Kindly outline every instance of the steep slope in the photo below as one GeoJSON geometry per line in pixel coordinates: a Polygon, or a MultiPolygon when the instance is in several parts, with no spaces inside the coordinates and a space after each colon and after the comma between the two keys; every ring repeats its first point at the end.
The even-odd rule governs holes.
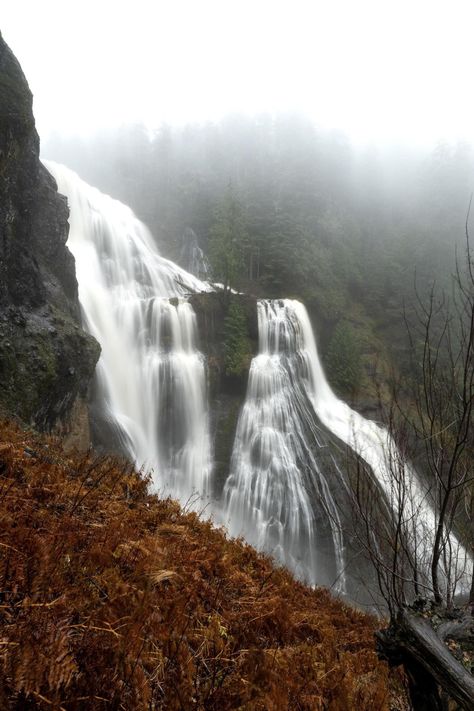
{"type": "MultiPolygon", "coordinates": [[[[387,668],[378,660],[373,646],[376,621],[332,598],[327,590],[306,588],[242,542],[227,540],[222,532],[199,520],[196,514],[182,512],[176,503],[149,495],[146,481],[128,467],[106,458],[66,456],[54,441],[29,436],[4,422],[0,424],[0,590],[0,708],[18,710],[153,709],[171,711],[181,709],[261,711],[313,710],[350,711],[381,711],[389,709],[387,668]]],[[[390,709],[400,709],[391,698],[390,709]]]]}
{"type": "Polygon", "coordinates": [[[57,193],[55,182],[39,161],[39,141],[32,112],[32,96],[20,66],[0,34],[0,408],[41,429],[49,430],[59,425],[66,431],[75,431],[85,445],[88,439],[84,399],[99,353],[97,342],[81,330],[74,260],[66,246],[68,231],[68,209],[65,199],[57,193]]]}

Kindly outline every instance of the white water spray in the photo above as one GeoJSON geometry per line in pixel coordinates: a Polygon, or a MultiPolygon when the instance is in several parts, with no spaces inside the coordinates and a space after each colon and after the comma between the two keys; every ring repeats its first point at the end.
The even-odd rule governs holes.
{"type": "Polygon", "coordinates": [[[198,494],[207,498],[210,488],[211,459],[206,392],[205,361],[196,348],[196,319],[192,308],[185,297],[190,292],[210,291],[210,287],[159,254],[149,232],[128,207],[86,184],[76,174],[60,165],[48,162],[47,167],[56,179],[60,192],[68,197],[70,208],[70,228],[68,245],[75,258],[80,300],[86,329],[95,337],[103,349],[96,371],[101,395],[111,421],[119,425],[124,447],[138,466],[152,471],[154,486],[164,493],[177,497],[184,503],[198,494]]]}
{"type": "MultiPolygon", "coordinates": [[[[330,466],[322,475],[313,446],[315,424],[310,411],[314,411],[322,424],[367,463],[392,510],[397,514],[397,484],[393,476],[398,473],[403,477],[404,497],[404,528],[414,548],[420,570],[429,571],[437,518],[430,501],[428,490],[422,486],[413,468],[403,461],[396,445],[386,429],[363,417],[334,395],[326,379],[320,362],[310,321],[304,305],[296,301],[259,302],[260,355],[252,363],[247,399],[238,428],[231,475],[226,485],[226,505],[231,527],[250,528],[252,519],[256,522],[252,537],[256,544],[270,551],[273,544],[278,552],[285,539],[285,531],[292,530],[292,542],[300,540],[300,531],[304,529],[307,542],[313,538],[313,546],[318,547],[318,537],[311,520],[311,505],[314,511],[315,498],[308,502],[309,484],[303,485],[301,466],[297,465],[305,454],[311,477],[316,484],[317,496],[333,523],[340,529],[337,507],[331,495],[331,485],[347,487],[338,466],[330,466]],[[274,545],[268,531],[274,532],[275,520],[279,523],[279,538],[274,545]],[[277,505],[284,500],[291,507],[291,515],[277,505]],[[291,473],[286,483],[280,483],[286,471],[291,473]],[[267,493],[273,489],[269,504],[267,493]],[[309,406],[303,405],[305,395],[309,406]],[[258,446],[258,456],[253,455],[258,446]]],[[[466,592],[472,572],[472,559],[452,533],[447,540],[450,554],[445,562],[444,577],[458,583],[457,592],[466,592]]],[[[333,538],[338,570],[342,567],[343,546],[335,528],[333,538]]],[[[308,560],[307,565],[316,565],[313,577],[319,581],[321,575],[317,561],[308,560]]],[[[290,558],[288,565],[298,571],[299,564],[290,558]]],[[[278,556],[286,562],[288,554],[278,556]]]]}
{"type": "MultiPolygon", "coordinates": [[[[189,292],[208,291],[212,288],[160,256],[149,232],[127,207],[92,188],[64,167],[48,163],[62,193],[66,194],[71,208],[69,246],[75,257],[80,299],[86,327],[103,347],[97,371],[102,400],[112,422],[117,425],[129,456],[139,465],[153,471],[154,487],[187,502],[195,496],[210,497],[212,464],[208,421],[204,357],[196,349],[196,318],[186,297],[189,292]]],[[[306,309],[296,301],[259,302],[260,353],[252,362],[246,401],[239,419],[230,474],[224,489],[225,517],[231,533],[244,535],[249,542],[270,552],[310,583],[337,581],[338,589],[344,589],[344,546],[334,489],[344,490],[348,484],[326,446],[326,437],[314,417],[368,463],[388,501],[393,503],[393,462],[400,460],[397,448],[385,429],[359,415],[334,395],[324,376],[306,309]]],[[[427,566],[437,518],[413,470],[403,463],[409,488],[414,535],[427,552],[427,566]]],[[[448,542],[457,553],[460,566],[472,571],[472,560],[452,535],[448,542]]],[[[202,499],[195,499],[196,508],[203,508],[202,499]]]]}
{"type": "MultiPolygon", "coordinates": [[[[294,301],[292,307],[300,325],[304,347],[310,366],[307,390],[315,411],[322,423],[368,464],[387,500],[394,510],[394,514],[398,514],[399,495],[403,495],[403,528],[416,557],[419,571],[430,571],[435,534],[438,522],[427,485],[423,486],[412,466],[404,460],[389,432],[373,421],[366,419],[334,395],[326,379],[320,362],[310,321],[305,308],[301,303],[294,301]]],[[[472,573],[472,559],[452,532],[447,538],[448,557],[440,562],[443,577],[457,587],[457,593],[466,593],[472,573]]]]}
{"type": "Polygon", "coordinates": [[[238,423],[231,465],[231,472],[224,489],[225,520],[232,535],[243,535],[255,546],[272,554],[277,560],[291,568],[297,576],[311,584],[334,583],[337,590],[344,590],[344,552],[341,523],[329,481],[340,487],[342,480],[341,472],[329,453],[324,435],[316,424],[306,386],[310,372],[310,364],[304,351],[300,326],[291,301],[262,301],[258,303],[259,353],[252,361],[246,399],[238,423]]]}

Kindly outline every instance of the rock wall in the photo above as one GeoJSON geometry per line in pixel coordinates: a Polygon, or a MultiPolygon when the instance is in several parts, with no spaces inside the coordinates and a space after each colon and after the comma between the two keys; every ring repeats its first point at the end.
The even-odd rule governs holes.
{"type": "Polygon", "coordinates": [[[0,409],[4,414],[15,416],[41,430],[58,430],[83,444],[88,441],[87,424],[84,409],[88,389],[100,351],[98,344],[81,329],[74,259],[66,246],[68,231],[68,210],[66,199],[58,194],[56,183],[39,160],[39,142],[32,111],[32,96],[20,66],[0,34],[0,409]]]}
{"type": "Polygon", "coordinates": [[[238,418],[246,393],[249,366],[252,358],[258,351],[258,331],[256,299],[242,294],[234,295],[230,299],[221,293],[204,293],[191,296],[191,302],[197,316],[200,350],[207,356],[209,383],[209,400],[211,419],[211,427],[214,444],[214,496],[219,496],[229,472],[229,466],[238,418]],[[240,374],[229,374],[226,370],[226,344],[229,338],[228,320],[231,302],[238,304],[244,316],[247,341],[247,357],[240,374]]]}

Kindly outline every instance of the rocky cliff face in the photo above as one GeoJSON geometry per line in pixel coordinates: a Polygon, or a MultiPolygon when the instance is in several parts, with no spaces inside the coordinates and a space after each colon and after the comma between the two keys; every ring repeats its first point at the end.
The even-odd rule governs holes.
{"type": "Polygon", "coordinates": [[[233,295],[231,301],[220,292],[196,294],[191,297],[191,302],[196,314],[200,339],[199,348],[207,356],[209,383],[209,402],[211,417],[211,427],[214,444],[214,496],[219,497],[229,472],[230,462],[239,413],[245,399],[249,369],[252,357],[258,352],[258,331],[256,298],[241,294],[233,295]],[[237,338],[243,341],[243,349],[239,348],[235,341],[235,329],[233,329],[231,304],[238,307],[241,314],[241,326],[237,338]],[[226,352],[230,346],[233,351],[242,350],[241,370],[234,367],[230,370],[226,352]]]}
{"type": "Polygon", "coordinates": [[[88,388],[99,353],[99,345],[81,329],[74,260],[66,245],[68,230],[68,210],[65,198],[58,194],[55,181],[39,161],[39,140],[32,112],[32,96],[20,66],[0,34],[0,408],[4,413],[16,416],[42,430],[60,430],[74,438],[76,444],[84,445],[88,439],[85,403],[88,388]]]}

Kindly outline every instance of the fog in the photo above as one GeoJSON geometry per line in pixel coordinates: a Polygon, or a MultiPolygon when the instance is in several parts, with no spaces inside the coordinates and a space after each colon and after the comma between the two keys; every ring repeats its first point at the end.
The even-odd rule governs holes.
{"type": "Polygon", "coordinates": [[[428,0],[385,2],[374,0],[347,1],[211,0],[137,0],[130,2],[104,0],[76,3],[53,0],[3,0],[1,11],[1,32],[22,65],[34,95],[34,109],[40,134],[43,138],[54,132],[86,134],[99,129],[140,121],[152,128],[166,122],[172,124],[214,120],[233,112],[251,114],[299,111],[310,117],[318,127],[344,131],[353,143],[431,145],[440,140],[474,140],[474,97],[471,90],[471,30],[474,11],[467,0],[434,1],[428,0]]]}

